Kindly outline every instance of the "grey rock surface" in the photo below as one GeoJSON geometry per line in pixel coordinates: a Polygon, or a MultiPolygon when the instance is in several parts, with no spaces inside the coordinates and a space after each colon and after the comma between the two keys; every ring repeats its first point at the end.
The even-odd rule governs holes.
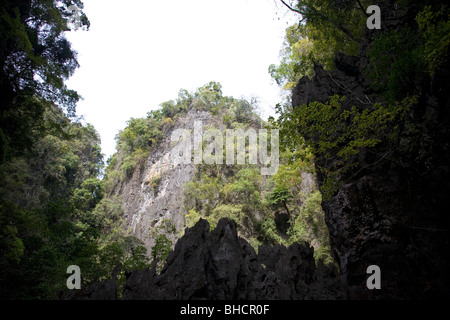
{"type": "Polygon", "coordinates": [[[201,123],[202,134],[209,125],[219,128],[224,126],[208,112],[192,109],[186,114],[176,120],[172,129],[168,131],[162,142],[151,152],[142,166],[137,166],[130,178],[118,185],[111,196],[117,195],[121,196],[125,222],[124,228],[131,230],[132,235],[143,241],[149,255],[155,242],[155,232],[156,228],[159,234],[164,234],[174,245],[179,236],[179,231],[183,230],[185,226],[183,207],[184,198],[183,193],[185,183],[192,180],[195,170],[194,158],[188,163],[183,160],[185,156],[171,139],[172,131],[178,129],[186,129],[192,131],[192,140],[194,135],[194,125],[196,121],[201,123]]]}
{"type": "MultiPolygon", "coordinates": [[[[316,265],[313,256],[313,248],[305,244],[293,244],[287,248],[281,245],[260,247],[257,254],[247,241],[237,236],[237,223],[223,218],[218,224],[217,228],[211,231],[207,220],[201,220],[193,227],[186,230],[185,234],[177,243],[160,274],[154,268],[138,271],[133,271],[127,274],[127,279],[123,291],[123,300],[201,300],[205,299],[236,300],[265,300],[344,299],[346,294],[337,271],[331,266],[316,265]]],[[[116,279],[97,283],[84,289],[66,299],[116,299],[116,279]]]]}
{"type": "MultiPolygon", "coordinates": [[[[436,75],[429,87],[425,86],[420,98],[411,113],[424,129],[421,137],[416,137],[416,147],[412,147],[406,142],[393,149],[374,150],[380,154],[389,155],[390,160],[362,150],[358,156],[358,167],[341,178],[343,183],[332,197],[322,203],[330,236],[330,242],[334,257],[340,266],[342,278],[346,285],[349,299],[440,299],[450,297],[450,279],[448,271],[450,266],[450,235],[450,220],[446,203],[450,190],[450,177],[448,145],[449,139],[434,128],[449,127],[450,119],[448,111],[450,107],[449,91],[444,89],[443,83],[435,80],[445,78],[450,73],[444,67],[436,75]],[[381,290],[368,290],[363,286],[368,276],[367,267],[371,265],[378,265],[381,269],[381,290]]],[[[293,91],[292,104],[295,109],[314,101],[325,102],[333,95],[348,96],[343,108],[355,106],[362,109],[370,107],[376,102],[383,102],[381,97],[372,90],[366,73],[369,42],[361,43],[359,57],[351,57],[339,53],[335,59],[336,70],[328,71],[319,66],[315,67],[315,76],[311,79],[303,77],[293,91]]],[[[325,175],[320,169],[327,162],[338,161],[338,157],[326,160],[316,157],[319,184],[323,184],[325,175]]],[[[304,137],[313,141],[316,137],[304,137]]],[[[404,123],[405,128],[412,123],[404,123]]]]}

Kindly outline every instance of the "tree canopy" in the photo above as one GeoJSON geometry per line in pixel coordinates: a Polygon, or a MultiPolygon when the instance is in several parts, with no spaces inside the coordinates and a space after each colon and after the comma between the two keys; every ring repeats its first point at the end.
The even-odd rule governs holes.
{"type": "MultiPolygon", "coordinates": [[[[370,81],[370,88],[378,97],[378,101],[364,105],[344,107],[346,96],[329,96],[327,101],[313,101],[307,105],[292,106],[289,101],[278,106],[279,119],[274,123],[280,127],[284,147],[294,152],[306,142],[319,160],[319,169],[323,178],[322,190],[326,198],[332,195],[342,182],[364,172],[364,169],[388,161],[403,166],[417,167],[430,153],[418,150],[432,137],[441,142],[448,130],[434,119],[424,117],[423,110],[427,102],[423,100],[433,89],[437,95],[442,96],[442,89],[430,88],[428,84],[435,83],[436,72],[448,68],[449,36],[449,7],[442,1],[423,1],[419,4],[412,1],[401,1],[384,12],[382,30],[369,31],[364,22],[367,17],[365,11],[370,2],[360,1],[301,0],[282,3],[299,14],[299,23],[286,29],[286,40],[281,53],[281,64],[269,66],[269,72],[275,81],[290,92],[302,76],[313,76],[314,65],[318,64],[329,70],[334,68],[333,61],[336,54],[342,52],[348,55],[361,54],[358,50],[361,43],[365,46],[363,59],[368,62],[361,71],[370,81]],[[363,154],[371,154],[373,158],[370,163],[363,165],[359,162],[363,154]],[[404,141],[410,141],[406,147],[404,141]]],[[[384,8],[390,8],[386,2],[384,8]]]]}
{"type": "Polygon", "coordinates": [[[100,137],[91,124],[82,124],[76,117],[76,104],[80,97],[76,92],[66,87],[65,82],[78,67],[77,55],[64,33],[78,28],[89,29],[89,20],[82,11],[83,3],[79,0],[52,1],[11,0],[0,2],[0,252],[0,299],[55,299],[65,287],[67,267],[74,264],[80,266],[83,271],[82,277],[85,284],[110,277],[114,267],[121,263],[127,268],[142,267],[146,262],[139,241],[119,229],[122,219],[120,202],[116,199],[105,199],[103,182],[101,176],[103,169],[103,157],[100,147],[100,137]],[[80,23],[73,24],[75,10],[80,16],[80,23]]]}
{"type": "Polygon", "coordinates": [[[299,14],[299,22],[287,28],[284,45],[280,53],[281,60],[279,65],[272,64],[269,68],[269,72],[276,83],[286,90],[291,90],[302,76],[312,77],[314,73],[313,66],[319,64],[330,70],[334,67],[334,57],[337,52],[341,52],[351,55],[356,55],[358,51],[358,43],[364,36],[364,29],[366,25],[366,14],[365,9],[370,1],[361,1],[347,0],[339,1],[317,0],[303,0],[299,1],[280,1],[289,9],[299,14]]]}
{"type": "Polygon", "coordinates": [[[87,29],[90,23],[86,15],[82,12],[83,4],[80,0],[66,0],[62,1],[44,0],[37,1],[25,0],[1,1],[0,6],[0,97],[1,104],[0,125],[0,161],[11,155],[21,152],[28,147],[32,136],[38,133],[44,112],[47,107],[48,103],[54,103],[66,111],[68,115],[74,116],[76,105],[80,97],[75,91],[69,89],[64,83],[74,72],[78,68],[77,53],[72,49],[69,41],[65,37],[63,33],[70,30],[71,23],[72,9],[78,8],[81,18],[81,27],[87,29]]]}

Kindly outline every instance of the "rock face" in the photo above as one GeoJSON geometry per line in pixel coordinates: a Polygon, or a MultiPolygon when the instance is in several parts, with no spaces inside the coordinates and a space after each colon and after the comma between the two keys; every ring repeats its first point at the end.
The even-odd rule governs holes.
{"type": "MultiPolygon", "coordinates": [[[[448,69],[441,69],[430,86],[425,88],[413,112],[417,115],[423,115],[424,132],[418,150],[414,150],[415,155],[428,155],[426,162],[417,162],[405,146],[404,151],[399,147],[399,153],[406,161],[400,164],[386,160],[375,163],[367,154],[361,153],[359,161],[364,170],[352,172],[344,178],[345,182],[331,198],[323,203],[325,218],[329,231],[332,250],[340,266],[342,278],[348,288],[348,298],[353,299],[372,299],[376,298],[391,299],[441,299],[450,297],[450,281],[448,273],[450,269],[449,246],[450,221],[447,200],[450,190],[450,160],[448,135],[441,136],[432,130],[436,126],[449,127],[449,95],[444,84],[448,78],[448,69]],[[378,265],[381,269],[381,290],[366,290],[363,285],[368,276],[366,272],[369,265],[378,265]]],[[[380,102],[370,87],[370,83],[365,76],[367,44],[362,44],[360,57],[347,57],[341,54],[336,56],[336,70],[331,72],[323,70],[320,66],[316,66],[316,75],[311,79],[303,77],[293,92],[293,108],[315,101],[325,102],[334,94],[347,95],[346,105],[362,107],[369,102],[380,102]]],[[[316,163],[320,168],[323,159],[317,158],[316,163]]],[[[323,177],[319,170],[319,183],[323,177]]]]}
{"type": "Polygon", "coordinates": [[[379,97],[376,96],[370,86],[370,82],[366,78],[360,71],[360,68],[364,68],[368,64],[363,53],[358,57],[349,57],[342,54],[338,53],[335,58],[336,69],[332,71],[324,70],[322,66],[318,65],[315,66],[315,74],[313,78],[304,77],[300,79],[292,94],[292,106],[300,106],[315,101],[324,102],[328,101],[330,96],[337,94],[338,95],[348,97],[343,104],[349,106],[362,106],[379,102],[379,97]]]}
{"type": "MultiPolygon", "coordinates": [[[[384,158],[374,162],[370,154],[360,152],[359,161],[360,168],[344,177],[344,182],[332,196],[322,204],[329,233],[333,254],[340,267],[340,274],[330,266],[316,265],[313,256],[313,249],[307,245],[294,244],[287,248],[283,246],[261,246],[257,254],[245,239],[237,237],[236,223],[222,219],[215,230],[210,232],[208,222],[201,220],[177,242],[160,275],[156,271],[156,265],[151,269],[129,272],[122,291],[124,299],[372,299],[450,299],[450,218],[447,201],[450,194],[450,131],[444,131],[441,137],[433,130],[434,126],[450,128],[450,93],[447,86],[450,75],[448,66],[438,71],[428,85],[421,84],[420,100],[411,112],[422,121],[424,129],[415,150],[409,151],[407,142],[396,151],[404,161],[398,163],[384,158]],[[368,290],[366,283],[368,277],[367,268],[375,264],[381,268],[381,290],[368,290]]],[[[128,223],[136,235],[145,241],[148,251],[152,245],[152,239],[143,238],[153,227],[158,226],[166,219],[173,221],[178,229],[185,225],[180,210],[182,201],[180,185],[192,178],[194,167],[176,168],[162,165],[172,150],[168,139],[148,160],[142,170],[137,170],[129,181],[116,190],[116,194],[132,195],[123,203],[128,223]],[[152,178],[160,176],[159,188],[150,188],[152,178]]],[[[292,101],[294,109],[314,101],[326,102],[333,94],[348,96],[344,106],[366,107],[384,101],[372,89],[366,75],[368,42],[361,44],[360,57],[348,57],[339,53],[335,60],[336,70],[330,72],[316,65],[314,78],[302,78],[293,92],[292,101]]],[[[65,297],[69,299],[117,299],[118,283],[114,279],[98,283],[65,297]]],[[[191,129],[194,118],[210,122],[209,113],[189,114],[178,127],[191,129]]],[[[320,168],[324,159],[316,158],[319,182],[324,181],[320,168]]]]}
{"type": "MultiPolygon", "coordinates": [[[[133,271],[128,274],[123,290],[123,299],[155,300],[238,299],[253,299],[260,300],[273,299],[294,300],[307,299],[344,299],[346,295],[336,270],[330,266],[316,265],[313,256],[313,247],[296,243],[287,248],[283,246],[261,246],[256,254],[253,248],[243,239],[238,237],[236,222],[223,218],[212,232],[207,220],[201,220],[193,227],[186,230],[185,234],[177,243],[174,250],[170,253],[165,266],[161,273],[157,274],[155,268],[139,271],[133,271]]],[[[66,298],[71,299],[116,299],[116,280],[108,280],[86,288],[66,298]]]]}
{"type": "Polygon", "coordinates": [[[184,184],[191,180],[195,172],[195,165],[193,159],[189,164],[182,160],[184,156],[172,141],[171,136],[174,129],[186,129],[194,132],[194,126],[196,122],[202,124],[198,133],[203,134],[205,129],[209,126],[220,128],[224,126],[208,112],[192,109],[185,115],[177,119],[172,130],[168,131],[166,137],[148,157],[143,165],[137,166],[131,177],[123,183],[118,184],[111,196],[117,195],[121,196],[125,222],[124,228],[131,230],[133,235],[144,242],[147,252],[151,254],[151,249],[155,242],[154,231],[158,228],[158,234],[163,234],[174,243],[178,238],[177,230],[183,230],[185,226],[185,219],[182,213],[184,184]]]}

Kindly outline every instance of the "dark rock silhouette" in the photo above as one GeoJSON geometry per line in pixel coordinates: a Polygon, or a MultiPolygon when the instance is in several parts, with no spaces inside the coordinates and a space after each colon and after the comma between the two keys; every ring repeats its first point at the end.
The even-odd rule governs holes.
{"type": "MultiPolygon", "coordinates": [[[[238,237],[236,223],[227,219],[222,219],[214,230],[210,231],[209,223],[205,220],[200,220],[194,227],[187,229],[185,234],[177,243],[174,249],[170,254],[162,271],[159,275],[154,268],[138,271],[133,271],[127,274],[127,279],[123,291],[123,300],[190,300],[205,299],[236,300],[249,299],[253,300],[280,299],[284,300],[315,299],[344,299],[346,295],[337,271],[331,266],[325,266],[320,263],[316,266],[313,256],[313,248],[305,244],[293,244],[287,248],[281,245],[260,247],[257,254],[247,241],[238,237]]],[[[94,284],[79,291],[70,293],[64,299],[99,299],[103,300],[116,299],[117,281],[113,279],[94,284]]]]}
{"type": "MultiPolygon", "coordinates": [[[[449,113],[448,68],[441,68],[429,85],[421,84],[423,88],[418,102],[410,114],[424,127],[423,134],[415,143],[419,147],[413,148],[406,142],[395,150],[383,150],[383,153],[402,160],[394,161],[361,151],[358,159],[359,167],[342,177],[343,184],[333,196],[322,204],[329,232],[332,251],[340,266],[342,278],[348,288],[348,299],[435,299],[450,298],[450,260],[449,253],[450,217],[447,203],[450,192],[450,172],[449,133],[443,134],[434,128],[450,126],[449,113]],[[381,290],[366,290],[363,285],[367,278],[367,267],[371,265],[378,265],[381,269],[381,290]]],[[[292,106],[297,108],[314,101],[325,102],[333,95],[347,96],[344,107],[356,106],[364,109],[376,102],[383,102],[379,94],[374,93],[366,76],[368,42],[361,44],[359,57],[348,57],[339,53],[335,59],[336,70],[326,71],[320,66],[315,67],[315,76],[311,79],[303,77],[293,91],[292,106]]],[[[318,156],[315,161],[319,169],[327,160],[330,164],[338,159],[322,159],[318,156]]],[[[318,169],[319,185],[324,181],[324,174],[318,169]]],[[[308,140],[315,137],[304,137],[308,140]]]]}

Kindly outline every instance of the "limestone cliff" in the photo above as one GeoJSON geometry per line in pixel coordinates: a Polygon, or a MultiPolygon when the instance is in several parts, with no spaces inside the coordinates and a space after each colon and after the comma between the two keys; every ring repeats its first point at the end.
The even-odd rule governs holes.
{"type": "Polygon", "coordinates": [[[186,129],[194,132],[195,121],[203,123],[200,131],[196,134],[202,134],[210,125],[224,130],[224,124],[219,121],[217,117],[213,117],[209,112],[192,109],[181,117],[177,118],[175,122],[168,130],[164,131],[164,137],[157,147],[153,149],[141,165],[135,167],[130,177],[117,184],[110,196],[119,195],[122,200],[123,216],[125,221],[124,228],[130,230],[132,235],[143,241],[149,254],[155,242],[155,233],[164,234],[174,244],[185,227],[185,219],[183,214],[184,192],[185,183],[192,180],[196,169],[193,157],[190,163],[180,160],[185,156],[176,148],[176,144],[171,141],[172,131],[179,129],[186,129]]]}
{"type": "MultiPolygon", "coordinates": [[[[250,164],[250,159],[255,150],[261,153],[259,144],[267,137],[260,133],[265,123],[253,112],[250,103],[232,98],[218,97],[215,103],[201,104],[212,90],[208,87],[199,99],[185,98],[177,112],[164,111],[165,116],[150,114],[147,119],[129,120],[129,126],[119,134],[117,153],[109,162],[106,180],[108,199],[115,201],[120,200],[122,221],[121,230],[143,242],[153,267],[130,271],[126,265],[118,265],[112,279],[94,283],[78,292],[72,292],[62,298],[77,299],[231,299],[342,299],[346,297],[335,265],[330,259],[328,233],[320,206],[321,198],[311,160],[307,156],[299,157],[286,166],[278,162],[278,147],[270,136],[271,156],[276,155],[276,166],[280,166],[280,176],[264,176],[262,167],[267,167],[258,156],[255,164],[250,164]],[[206,164],[209,142],[207,131],[211,127],[228,141],[230,130],[237,136],[230,139],[232,148],[241,145],[241,151],[236,150],[236,159],[241,154],[247,154],[245,163],[206,164]],[[180,131],[185,132],[192,148],[183,148],[175,139],[180,131]],[[194,144],[203,138],[203,163],[196,162],[197,151],[194,144]],[[164,241],[164,254],[159,255],[161,235],[172,241],[169,249],[164,241]],[[236,140],[243,138],[243,143],[236,140]]],[[[211,152],[212,156],[223,156],[219,147],[211,152]]],[[[223,155],[228,157],[228,146],[224,146],[223,155]]]]}
{"type": "Polygon", "coordinates": [[[282,243],[288,245],[296,241],[308,241],[315,249],[316,258],[330,260],[328,234],[320,205],[320,198],[312,161],[305,157],[295,159],[303,167],[299,167],[294,163],[285,166],[280,162],[278,141],[276,132],[269,138],[264,123],[252,110],[252,106],[248,102],[223,97],[221,106],[214,104],[198,107],[195,101],[183,101],[183,108],[169,117],[158,118],[157,124],[152,116],[132,122],[120,135],[117,152],[107,170],[108,198],[121,200],[123,222],[120,228],[144,243],[148,256],[153,259],[162,241],[164,245],[164,255],[168,253],[167,246],[170,241],[172,250],[187,226],[192,226],[201,218],[207,219],[213,228],[222,217],[230,218],[238,223],[238,233],[256,248],[261,244],[273,244],[282,243]],[[269,161],[262,164],[263,146],[272,148],[269,161]],[[268,168],[274,169],[272,175],[262,173],[268,168]],[[155,131],[159,135],[155,143],[152,138],[155,131]],[[121,178],[114,181],[113,177],[118,174],[121,178]],[[275,169],[281,169],[278,177],[275,169]]]}
{"type": "MultiPolygon", "coordinates": [[[[390,154],[388,158],[376,157],[368,152],[360,152],[358,159],[358,167],[341,177],[343,182],[339,188],[323,205],[327,225],[329,229],[332,251],[341,268],[341,274],[348,287],[349,299],[381,298],[386,299],[403,299],[446,298],[450,297],[449,261],[449,237],[450,223],[447,199],[450,192],[450,159],[448,130],[439,131],[438,128],[449,128],[449,118],[450,102],[448,90],[449,65],[443,65],[432,78],[427,78],[420,83],[410,79],[422,91],[415,91],[419,96],[418,102],[414,105],[404,126],[420,123],[422,132],[413,141],[404,139],[393,149],[384,149],[382,154],[390,154]],[[362,285],[367,277],[366,270],[372,263],[381,267],[382,290],[364,290],[362,285]]],[[[313,79],[303,77],[293,91],[292,104],[295,109],[314,101],[325,102],[333,95],[347,96],[346,107],[356,106],[363,109],[376,102],[383,102],[383,96],[374,90],[367,75],[368,53],[372,41],[368,40],[361,43],[359,56],[352,58],[339,53],[335,59],[336,70],[328,71],[317,65],[313,79]]],[[[316,157],[316,164],[322,168],[327,160],[316,157]]],[[[323,185],[325,173],[319,170],[319,183],[323,185]]],[[[384,27],[395,28],[394,20],[384,27]]],[[[310,141],[314,141],[314,137],[306,137],[310,141]]],[[[337,157],[327,161],[336,161],[337,157]]],[[[368,32],[367,39],[372,39],[368,32]]]]}

